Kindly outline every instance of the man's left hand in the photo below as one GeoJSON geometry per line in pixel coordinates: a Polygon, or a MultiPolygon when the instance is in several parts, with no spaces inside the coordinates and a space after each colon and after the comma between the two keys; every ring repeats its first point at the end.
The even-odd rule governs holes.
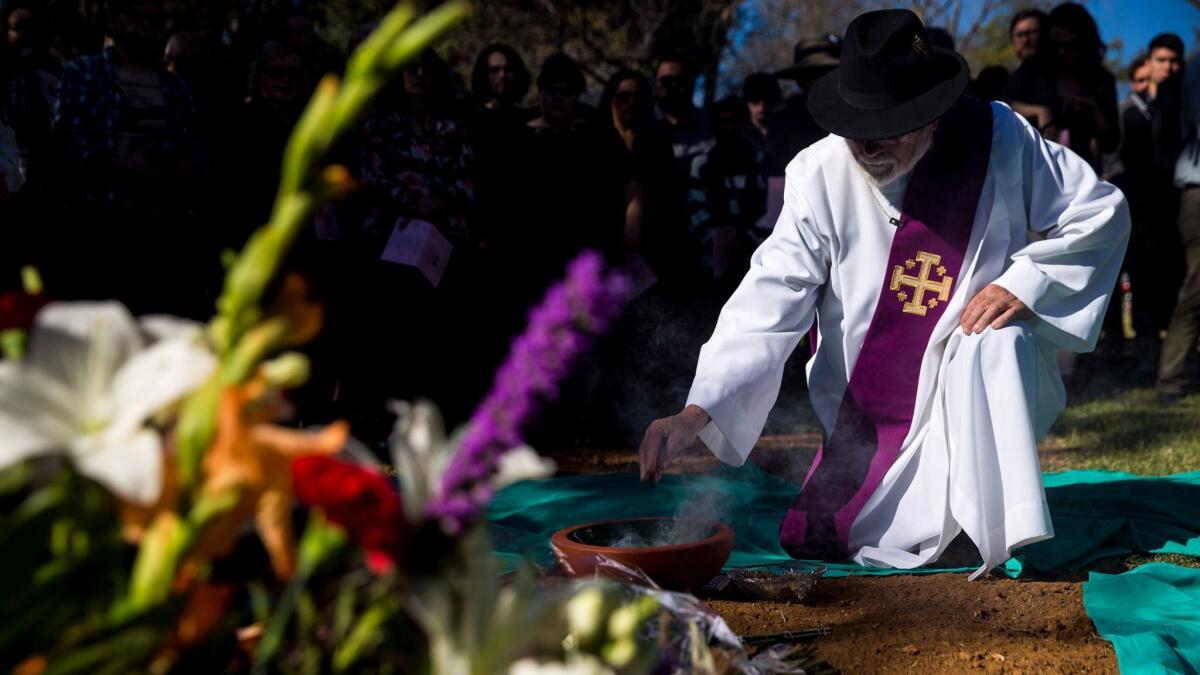
{"type": "Polygon", "coordinates": [[[1013,294],[1006,289],[996,284],[989,284],[970,301],[961,316],[960,322],[966,335],[981,333],[989,326],[994,329],[1003,328],[1013,321],[1033,318],[1033,312],[1013,294]]]}

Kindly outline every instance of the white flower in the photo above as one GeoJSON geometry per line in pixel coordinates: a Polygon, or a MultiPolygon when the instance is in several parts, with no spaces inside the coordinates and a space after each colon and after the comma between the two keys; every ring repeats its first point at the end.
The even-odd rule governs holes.
{"type": "MultiPolygon", "coordinates": [[[[444,422],[436,406],[426,400],[411,404],[394,400],[390,405],[397,418],[394,431],[389,440],[391,451],[400,482],[405,513],[416,523],[422,517],[425,504],[437,497],[442,477],[449,465],[465,433],[465,428],[459,429],[453,437],[447,438],[444,422]]],[[[523,445],[509,450],[501,456],[495,473],[489,482],[493,490],[497,491],[508,485],[522,480],[546,478],[554,474],[556,466],[552,460],[542,457],[531,447],[523,445]]]]}
{"type": "Polygon", "coordinates": [[[200,344],[200,326],[172,318],[148,317],[141,328],[123,306],[114,302],[52,303],[41,310],[30,333],[28,356],[21,362],[0,362],[0,469],[38,455],[67,454],[82,474],[89,476],[123,499],[140,504],[150,504],[160,495],[162,479],[161,437],[146,425],[150,418],[200,385],[217,365],[214,356],[200,344]]]}

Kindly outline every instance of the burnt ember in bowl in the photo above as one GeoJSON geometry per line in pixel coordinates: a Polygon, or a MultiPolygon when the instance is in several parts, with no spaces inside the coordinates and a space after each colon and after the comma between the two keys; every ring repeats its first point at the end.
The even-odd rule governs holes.
{"type": "Polygon", "coordinates": [[[573,576],[588,576],[594,573],[598,562],[606,558],[637,567],[661,587],[672,590],[691,590],[700,587],[719,572],[733,549],[734,531],[722,523],[699,520],[664,517],[647,517],[587,523],[564,528],[552,536],[551,545],[562,567],[573,576]]]}

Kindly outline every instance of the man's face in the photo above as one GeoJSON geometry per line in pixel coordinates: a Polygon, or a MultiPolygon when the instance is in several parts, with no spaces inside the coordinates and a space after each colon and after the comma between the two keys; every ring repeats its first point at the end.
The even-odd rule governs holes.
{"type": "Polygon", "coordinates": [[[1032,57],[1036,51],[1041,28],[1041,21],[1035,17],[1026,17],[1014,25],[1010,38],[1018,57],[1022,60],[1032,57]]]}
{"type": "Polygon", "coordinates": [[[292,52],[271,60],[264,64],[264,69],[260,87],[260,93],[262,98],[284,106],[294,103],[302,96],[303,67],[300,56],[296,53],[292,52]]]}
{"type": "Polygon", "coordinates": [[[755,128],[763,132],[767,130],[768,119],[771,111],[769,106],[766,101],[759,100],[757,101],[747,101],[747,108],[750,119],[755,128]]]}
{"type": "Polygon", "coordinates": [[[656,88],[655,95],[660,105],[666,110],[680,110],[686,108],[690,103],[692,92],[692,82],[686,70],[685,63],[674,61],[663,61],[658,67],[655,74],[656,82],[656,88]]]}
{"type": "Polygon", "coordinates": [[[737,137],[742,131],[742,119],[736,111],[723,109],[719,111],[716,117],[714,133],[718,138],[727,139],[737,137]]]}
{"type": "Polygon", "coordinates": [[[508,96],[511,91],[514,74],[514,70],[505,54],[497,51],[490,54],[487,61],[489,86],[494,97],[498,99],[503,99],[508,96]]]}
{"type": "Polygon", "coordinates": [[[141,65],[151,65],[161,62],[165,40],[165,19],[162,4],[149,0],[132,4],[124,9],[121,13],[113,17],[112,27],[113,37],[128,57],[141,65]]]}
{"type": "Polygon", "coordinates": [[[922,158],[932,145],[933,135],[939,122],[935,122],[910,133],[891,138],[878,140],[867,140],[845,139],[855,160],[872,181],[881,186],[886,185],[909,171],[922,158]]]}
{"type": "Polygon", "coordinates": [[[404,70],[403,77],[404,92],[410,96],[427,96],[432,92],[434,84],[431,69],[427,67],[422,60],[415,60],[404,70]]]}
{"type": "Polygon", "coordinates": [[[33,19],[33,15],[31,10],[27,8],[18,8],[10,13],[8,17],[7,34],[7,38],[8,44],[14,47],[18,47],[28,42],[28,38],[33,19]]]}
{"type": "Polygon", "coordinates": [[[1150,80],[1150,74],[1151,68],[1148,60],[1132,72],[1134,73],[1131,79],[1131,92],[1139,94],[1144,93],[1149,88],[1150,80]]]}
{"type": "Polygon", "coordinates": [[[1181,54],[1167,47],[1158,47],[1151,51],[1148,62],[1150,67],[1150,79],[1155,85],[1160,84],[1166,80],[1172,75],[1178,73],[1182,67],[1183,62],[1181,54]]]}
{"type": "Polygon", "coordinates": [[[549,82],[546,87],[539,92],[541,105],[546,121],[555,126],[571,124],[575,118],[579,93],[574,90],[568,82],[549,82]]]}

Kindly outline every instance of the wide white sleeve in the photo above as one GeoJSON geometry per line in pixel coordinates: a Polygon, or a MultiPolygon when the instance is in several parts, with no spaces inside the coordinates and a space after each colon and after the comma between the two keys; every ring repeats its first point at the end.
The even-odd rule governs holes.
{"type": "Polygon", "coordinates": [[[1022,144],[1020,168],[1029,228],[1042,237],[1013,253],[1011,266],[994,282],[1010,291],[1034,312],[1037,318],[1032,324],[1034,332],[1060,346],[1080,353],[1092,350],[1097,342],[1107,304],[1121,267],[1130,231],[1130,215],[1124,195],[1114,186],[1099,179],[1090,166],[1071,150],[1046,140],[1018,115],[1010,113],[1019,126],[1016,134],[1022,144]]]}
{"type": "Polygon", "coordinates": [[[702,407],[713,418],[699,436],[721,461],[735,465],[743,464],[761,433],[777,397],[785,363],[815,317],[818,290],[829,277],[829,240],[819,232],[810,209],[791,174],[786,179],[783,209],[772,233],[753,254],[750,269],[721,312],[714,333],[701,350],[696,375],[686,403],[702,407]]]}

